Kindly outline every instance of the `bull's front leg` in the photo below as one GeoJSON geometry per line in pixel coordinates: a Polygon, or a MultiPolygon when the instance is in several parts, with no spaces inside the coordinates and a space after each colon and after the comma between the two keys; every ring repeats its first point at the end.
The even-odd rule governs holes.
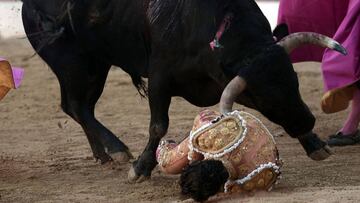
{"type": "Polygon", "coordinates": [[[156,157],[156,150],[161,138],[166,135],[169,124],[168,112],[171,100],[171,95],[167,93],[170,92],[166,90],[170,85],[150,80],[149,78],[149,102],[151,114],[151,119],[150,123],[149,132],[150,136],[147,144],[143,152],[139,158],[134,162],[128,174],[128,178],[129,182],[141,182],[149,178],[150,178],[152,170],[154,169],[157,164],[156,157]]]}

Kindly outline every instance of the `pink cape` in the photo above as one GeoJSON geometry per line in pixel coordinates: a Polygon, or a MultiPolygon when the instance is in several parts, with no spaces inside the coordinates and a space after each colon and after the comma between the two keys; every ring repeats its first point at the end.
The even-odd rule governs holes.
{"type": "Polygon", "coordinates": [[[310,61],[322,61],[322,68],[324,80],[324,85],[325,91],[331,90],[347,86],[354,83],[360,79],[359,57],[360,47],[360,0],[280,0],[278,23],[286,23],[289,27],[290,33],[304,31],[317,32],[332,37],[343,45],[348,50],[348,55],[344,56],[332,50],[324,50],[320,48],[309,46],[297,49],[291,56],[293,62],[310,61]]]}

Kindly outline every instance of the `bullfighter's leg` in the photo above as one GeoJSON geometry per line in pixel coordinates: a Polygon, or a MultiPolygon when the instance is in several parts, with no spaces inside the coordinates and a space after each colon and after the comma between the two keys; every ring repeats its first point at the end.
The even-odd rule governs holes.
{"type": "Polygon", "coordinates": [[[341,132],[345,135],[350,135],[356,133],[358,127],[360,122],[360,89],[356,89],[356,90],[354,93],[351,110],[343,127],[340,131],[341,132]]]}
{"type": "Polygon", "coordinates": [[[356,89],[353,96],[351,111],[350,112],[343,127],[339,132],[334,135],[329,136],[328,145],[331,146],[341,146],[352,145],[360,143],[360,132],[358,128],[360,121],[360,89],[356,89]]]}
{"type": "Polygon", "coordinates": [[[129,172],[128,177],[129,182],[141,182],[149,178],[150,178],[152,171],[157,164],[155,153],[158,145],[161,139],[167,132],[169,124],[169,119],[168,112],[171,100],[171,96],[168,92],[169,84],[161,80],[168,77],[164,77],[158,80],[155,76],[149,78],[149,103],[151,112],[151,116],[149,132],[150,136],[147,144],[144,150],[139,158],[134,162],[132,167],[129,172]]]}

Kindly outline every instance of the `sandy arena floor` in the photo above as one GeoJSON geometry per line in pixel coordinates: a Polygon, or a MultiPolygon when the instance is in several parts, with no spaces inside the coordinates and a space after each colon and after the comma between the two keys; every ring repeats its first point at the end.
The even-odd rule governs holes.
{"type": "MultiPolygon", "coordinates": [[[[140,184],[129,184],[125,182],[130,164],[126,164],[115,170],[111,164],[99,165],[91,156],[90,148],[81,127],[61,111],[60,105],[59,86],[54,75],[44,62],[36,56],[28,60],[33,51],[26,40],[12,40],[0,41],[0,55],[9,59],[13,65],[23,66],[25,70],[25,77],[21,88],[11,92],[0,104],[0,202],[179,202],[185,199],[180,196],[176,176],[168,176],[161,174],[155,169],[151,180],[140,184]]],[[[260,117],[276,136],[276,140],[284,163],[282,181],[270,192],[263,192],[250,196],[240,195],[225,199],[213,199],[213,202],[325,202],[360,202],[360,146],[334,149],[335,155],[323,162],[316,162],[308,159],[297,140],[291,138],[279,127],[260,117]]],[[[110,72],[104,93],[97,105],[97,117],[129,146],[134,155],[138,156],[145,145],[148,137],[149,111],[146,99],[141,99],[132,85],[128,76],[120,69],[116,68],[110,72]]],[[[304,63],[296,66],[299,76],[303,98],[317,117],[315,132],[319,133],[323,138],[339,129],[346,115],[346,112],[330,115],[323,114],[319,107],[322,90],[322,83],[318,63],[304,63]]],[[[170,113],[170,128],[167,138],[178,140],[184,137],[191,127],[193,119],[200,109],[189,104],[181,98],[173,98],[170,113]]],[[[236,106],[237,109],[245,109],[240,106],[236,106]]]]}

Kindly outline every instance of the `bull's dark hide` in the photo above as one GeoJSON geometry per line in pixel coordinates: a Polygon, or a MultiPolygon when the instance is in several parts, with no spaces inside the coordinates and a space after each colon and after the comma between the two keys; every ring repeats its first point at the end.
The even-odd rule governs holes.
{"type": "Polygon", "coordinates": [[[23,0],[25,10],[24,25],[28,36],[38,53],[46,46],[51,46],[55,40],[61,41],[72,42],[79,45],[84,54],[91,53],[92,56],[98,58],[107,63],[121,66],[131,77],[135,86],[140,90],[147,91],[140,76],[146,76],[149,56],[151,51],[150,38],[150,31],[148,21],[146,17],[146,8],[143,0],[124,1],[104,0],[43,0],[23,0]],[[27,22],[27,16],[33,18],[32,21],[27,22]],[[121,12],[121,16],[117,15],[121,12]]]}
{"type": "MultiPolygon", "coordinates": [[[[82,126],[88,138],[95,157],[104,162],[111,159],[123,160],[130,156],[128,149],[116,136],[95,119],[94,114],[95,105],[102,92],[110,65],[119,66],[131,76],[137,89],[143,87],[141,77],[148,78],[148,94],[151,113],[150,130],[150,139],[143,153],[134,164],[131,176],[132,180],[149,176],[156,164],[155,151],[160,139],[166,134],[169,124],[168,111],[172,96],[181,96],[196,106],[210,106],[218,103],[222,92],[228,82],[236,75],[242,76],[248,84],[244,93],[238,98],[238,102],[259,111],[272,121],[282,126],[293,138],[308,132],[313,128],[315,119],[302,100],[298,88],[298,81],[288,56],[282,47],[275,44],[269,23],[253,0],[151,0],[149,6],[147,1],[133,0],[24,0],[23,15],[24,27],[31,43],[43,59],[47,62],[58,78],[61,86],[62,108],[82,126]],[[223,47],[212,51],[209,46],[224,18],[228,13],[233,16],[230,25],[220,39],[220,43],[223,47]]],[[[306,140],[302,142],[308,154],[316,149],[323,147],[323,143],[315,139],[311,141],[306,140]]]]}
{"type": "MultiPolygon", "coordinates": [[[[189,66],[188,74],[194,73],[195,70],[202,71],[201,75],[207,75],[213,78],[220,86],[224,84],[224,80],[217,81],[217,77],[212,75],[216,70],[223,73],[227,78],[231,78],[238,74],[244,77],[248,83],[248,87],[239,102],[258,110],[271,120],[283,126],[289,133],[295,137],[312,129],[315,120],[302,102],[298,89],[298,81],[288,56],[281,47],[275,44],[269,23],[254,1],[249,0],[229,1],[210,0],[206,1],[188,0],[159,0],[152,3],[149,10],[149,16],[152,28],[153,48],[154,52],[153,57],[160,63],[153,65],[158,68],[168,63],[178,67],[166,67],[170,69],[185,69],[189,66]],[[229,27],[220,39],[220,43],[223,47],[212,52],[209,46],[226,13],[232,13],[234,17],[229,27]],[[290,115],[286,112],[295,112],[290,115]]],[[[202,101],[195,102],[190,97],[188,100],[196,105],[201,105],[202,101]]],[[[182,94],[178,95],[188,98],[188,93],[182,94]]],[[[185,81],[192,85],[193,81],[185,81]]],[[[201,95],[206,93],[196,93],[201,95]]]]}

